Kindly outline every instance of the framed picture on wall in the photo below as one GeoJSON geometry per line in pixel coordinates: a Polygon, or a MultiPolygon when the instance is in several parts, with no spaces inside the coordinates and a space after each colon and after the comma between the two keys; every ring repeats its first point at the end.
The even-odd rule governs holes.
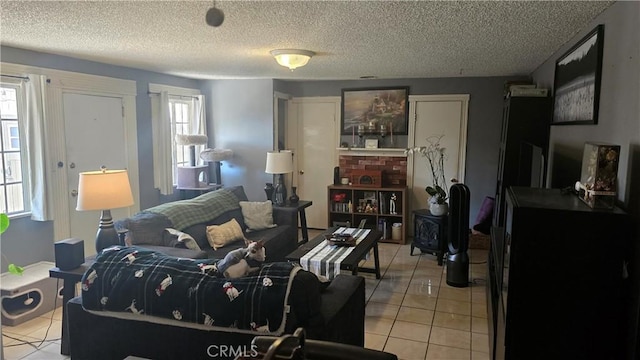
{"type": "Polygon", "coordinates": [[[599,25],[576,44],[556,61],[554,81],[554,104],[552,125],[593,124],[597,124],[598,117],[601,76],[603,53],[604,25],[599,25]]]}
{"type": "Polygon", "coordinates": [[[408,135],[408,99],[409,87],[388,87],[382,88],[342,89],[341,135],[357,135],[359,127],[368,133],[371,133],[383,131],[388,134],[401,135],[408,135]]]}

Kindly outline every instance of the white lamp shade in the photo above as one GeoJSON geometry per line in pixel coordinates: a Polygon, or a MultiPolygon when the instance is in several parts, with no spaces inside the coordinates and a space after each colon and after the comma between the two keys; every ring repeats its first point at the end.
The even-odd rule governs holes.
{"type": "Polygon", "coordinates": [[[311,51],[306,50],[290,49],[282,49],[280,50],[273,50],[269,53],[274,57],[278,64],[282,66],[287,67],[292,70],[305,65],[309,62],[310,58],[316,54],[311,51]]]}
{"type": "Polygon", "coordinates": [[[293,172],[293,160],[291,151],[283,151],[279,152],[267,152],[266,168],[264,172],[271,174],[282,174],[289,173],[293,172]]]}
{"type": "Polygon", "coordinates": [[[89,210],[108,210],[118,208],[127,207],[134,204],[132,193],[127,171],[125,170],[106,170],[100,171],[83,172],[79,174],[79,179],[77,205],[76,210],[82,211],[89,210]]]}

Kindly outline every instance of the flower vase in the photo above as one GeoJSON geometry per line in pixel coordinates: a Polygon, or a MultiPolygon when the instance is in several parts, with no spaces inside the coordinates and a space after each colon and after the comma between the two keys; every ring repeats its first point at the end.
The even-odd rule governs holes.
{"type": "Polygon", "coordinates": [[[289,201],[291,204],[295,204],[298,203],[299,199],[299,198],[296,192],[297,187],[292,187],[292,194],[289,199],[289,201]]]}
{"type": "Polygon", "coordinates": [[[267,197],[267,200],[269,200],[273,201],[273,196],[274,188],[272,183],[266,183],[266,185],[264,189],[265,192],[267,197]]]}
{"type": "Polygon", "coordinates": [[[437,216],[442,216],[447,215],[448,211],[448,204],[446,203],[438,204],[440,203],[431,203],[430,206],[429,210],[432,215],[437,216]]]}

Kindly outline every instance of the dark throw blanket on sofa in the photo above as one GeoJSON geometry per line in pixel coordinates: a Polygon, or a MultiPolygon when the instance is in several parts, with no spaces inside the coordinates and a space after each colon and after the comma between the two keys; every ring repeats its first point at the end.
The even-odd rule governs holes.
{"type": "Polygon", "coordinates": [[[223,331],[248,332],[268,332],[279,336],[284,330],[288,308],[286,304],[291,282],[299,268],[289,263],[266,263],[253,275],[236,279],[227,279],[218,276],[212,269],[216,260],[178,258],[137,247],[113,247],[104,250],[98,255],[94,264],[87,270],[82,279],[82,304],[85,309],[100,314],[116,313],[136,317],[140,320],[153,321],[152,317],[197,324],[223,331]]]}
{"type": "Polygon", "coordinates": [[[216,191],[207,193],[193,199],[183,200],[162,204],[145,210],[152,213],[161,214],[167,217],[171,223],[173,228],[182,231],[191,226],[196,224],[209,222],[230,209],[235,209],[240,208],[237,197],[232,191],[225,189],[221,189],[216,191]]]}

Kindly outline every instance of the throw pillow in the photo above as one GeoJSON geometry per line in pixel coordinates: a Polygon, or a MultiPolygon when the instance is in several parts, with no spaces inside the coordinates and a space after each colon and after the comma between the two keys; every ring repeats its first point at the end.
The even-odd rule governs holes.
{"type": "Polygon", "coordinates": [[[136,245],[144,244],[161,246],[164,245],[163,233],[165,229],[172,226],[171,222],[166,216],[147,212],[140,212],[131,217],[126,224],[127,229],[126,240],[127,244],[136,245]]]}
{"type": "Polygon", "coordinates": [[[234,219],[233,219],[221,225],[213,225],[207,226],[206,231],[207,235],[207,239],[211,247],[215,250],[235,241],[245,239],[241,228],[238,222],[234,219]]]}
{"type": "Polygon", "coordinates": [[[271,200],[268,200],[263,202],[258,202],[240,201],[239,203],[245,223],[247,227],[247,232],[261,230],[276,227],[277,225],[273,223],[273,209],[271,200]]]}

